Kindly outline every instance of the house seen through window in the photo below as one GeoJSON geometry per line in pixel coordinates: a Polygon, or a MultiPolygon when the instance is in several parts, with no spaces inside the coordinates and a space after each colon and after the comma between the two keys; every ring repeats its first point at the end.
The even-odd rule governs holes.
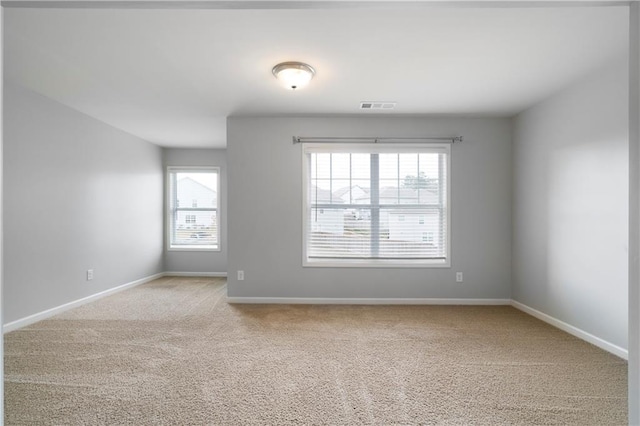
{"type": "Polygon", "coordinates": [[[188,168],[168,167],[168,238],[170,250],[219,250],[219,168],[188,168]]]}
{"type": "Polygon", "coordinates": [[[449,266],[449,145],[392,146],[370,145],[313,144],[305,146],[305,226],[304,261],[306,266],[366,266],[370,265],[449,266]]]}

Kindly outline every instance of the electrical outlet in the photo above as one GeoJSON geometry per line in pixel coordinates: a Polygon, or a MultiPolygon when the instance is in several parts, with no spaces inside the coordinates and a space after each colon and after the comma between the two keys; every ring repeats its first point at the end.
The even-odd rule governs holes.
{"type": "Polygon", "coordinates": [[[460,283],[463,282],[463,272],[456,272],[456,282],[460,283]]]}
{"type": "Polygon", "coordinates": [[[87,272],[86,276],[87,281],[89,281],[93,280],[94,276],[94,270],[92,269],[88,269],[87,272]]]}
{"type": "Polygon", "coordinates": [[[237,273],[237,280],[239,281],[243,281],[244,279],[244,271],[242,270],[238,270],[237,273]]]}

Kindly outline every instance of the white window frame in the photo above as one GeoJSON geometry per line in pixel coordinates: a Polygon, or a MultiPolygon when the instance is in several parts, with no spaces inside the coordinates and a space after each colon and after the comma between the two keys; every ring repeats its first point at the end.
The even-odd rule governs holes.
{"type": "MultiPolygon", "coordinates": [[[[221,175],[220,174],[220,167],[214,166],[167,166],[166,171],[166,251],[197,251],[218,252],[222,250],[221,243],[220,215],[221,209],[220,205],[221,201],[220,186],[221,175]],[[217,202],[215,208],[197,208],[201,210],[215,210],[216,217],[217,247],[177,246],[171,246],[171,235],[174,224],[173,219],[173,210],[171,205],[172,191],[171,177],[173,173],[182,173],[195,173],[200,172],[217,174],[217,186],[216,190],[217,196],[217,202]]],[[[182,209],[192,209],[192,207],[183,207],[182,209]]]]}
{"type": "Polygon", "coordinates": [[[451,217],[451,144],[430,143],[426,144],[364,144],[306,143],[301,145],[302,159],[302,221],[303,225],[302,252],[303,267],[341,267],[372,268],[451,268],[451,236],[452,232],[451,217]],[[309,196],[308,191],[310,175],[310,166],[307,160],[307,149],[312,149],[316,152],[339,153],[393,153],[407,149],[417,152],[432,152],[437,150],[446,153],[446,197],[447,201],[446,216],[447,226],[446,239],[446,252],[445,259],[359,259],[309,259],[307,251],[309,222],[309,196]]]}

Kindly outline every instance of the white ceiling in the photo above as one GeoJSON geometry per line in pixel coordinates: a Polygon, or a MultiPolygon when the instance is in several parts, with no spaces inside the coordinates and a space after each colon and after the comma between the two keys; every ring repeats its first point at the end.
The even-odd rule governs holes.
{"type": "Polygon", "coordinates": [[[224,147],[226,143],[226,117],[234,115],[372,114],[358,109],[360,101],[397,101],[397,109],[386,114],[450,114],[512,116],[615,58],[626,54],[629,27],[626,6],[525,8],[465,7],[394,7],[388,4],[383,7],[334,7],[310,9],[95,9],[69,9],[5,8],[5,77],[44,95],[158,145],[170,147],[224,147]],[[317,75],[308,87],[295,92],[284,90],[270,73],[274,64],[290,60],[305,61],[316,68],[317,75]]]}

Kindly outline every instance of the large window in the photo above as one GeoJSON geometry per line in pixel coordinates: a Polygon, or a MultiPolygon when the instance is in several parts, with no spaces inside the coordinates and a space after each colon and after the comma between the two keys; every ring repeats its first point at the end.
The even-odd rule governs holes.
{"type": "Polygon", "coordinates": [[[364,145],[314,144],[304,146],[305,225],[304,260],[306,266],[449,266],[449,145],[364,145]]]}
{"type": "Polygon", "coordinates": [[[219,169],[211,167],[201,168],[168,167],[168,241],[170,250],[220,250],[219,225],[219,169]]]}

